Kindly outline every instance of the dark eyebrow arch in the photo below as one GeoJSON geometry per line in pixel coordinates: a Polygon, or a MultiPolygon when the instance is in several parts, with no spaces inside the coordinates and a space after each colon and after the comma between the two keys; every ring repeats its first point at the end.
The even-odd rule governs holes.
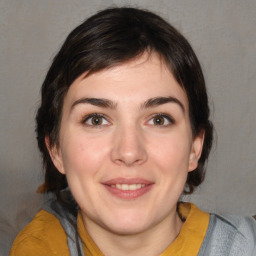
{"type": "Polygon", "coordinates": [[[116,104],[113,102],[107,99],[101,98],[82,98],[77,100],[72,104],[71,109],[72,110],[76,105],[81,104],[89,104],[100,107],[114,109],[116,108],[116,104]]]}
{"type": "Polygon", "coordinates": [[[180,108],[181,108],[183,113],[185,113],[185,108],[183,104],[177,98],[170,96],[168,97],[159,97],[151,98],[146,101],[142,104],[141,108],[149,108],[159,106],[168,103],[174,103],[178,104],[180,108]]]}

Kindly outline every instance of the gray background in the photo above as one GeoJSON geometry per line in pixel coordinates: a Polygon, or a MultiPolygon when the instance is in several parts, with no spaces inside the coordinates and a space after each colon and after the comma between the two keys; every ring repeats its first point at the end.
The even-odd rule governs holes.
{"type": "Polygon", "coordinates": [[[0,9],[0,142],[0,246],[2,255],[7,255],[11,244],[18,231],[28,222],[39,208],[43,200],[43,196],[34,193],[43,178],[40,158],[36,144],[34,130],[34,123],[35,111],[38,105],[40,87],[52,59],[69,32],[82,21],[97,10],[114,5],[129,5],[146,8],[154,11],[166,18],[186,36],[191,43],[201,62],[204,71],[209,93],[213,119],[218,137],[208,165],[207,179],[194,195],[186,198],[197,203],[202,209],[215,212],[252,215],[256,214],[256,175],[255,171],[256,121],[256,89],[255,85],[256,77],[255,69],[256,65],[256,0],[157,0],[117,1],[103,0],[90,1],[86,0],[66,1],[56,0],[0,0],[0,9]]]}

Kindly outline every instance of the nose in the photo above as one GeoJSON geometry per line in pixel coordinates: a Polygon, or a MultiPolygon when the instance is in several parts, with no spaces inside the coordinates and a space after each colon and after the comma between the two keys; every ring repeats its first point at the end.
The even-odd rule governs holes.
{"type": "Polygon", "coordinates": [[[147,154],[145,142],[142,132],[139,128],[134,125],[133,127],[118,127],[115,133],[114,138],[113,146],[111,154],[112,161],[116,163],[116,164],[130,166],[136,165],[140,165],[147,161],[148,156],[147,154]]]}

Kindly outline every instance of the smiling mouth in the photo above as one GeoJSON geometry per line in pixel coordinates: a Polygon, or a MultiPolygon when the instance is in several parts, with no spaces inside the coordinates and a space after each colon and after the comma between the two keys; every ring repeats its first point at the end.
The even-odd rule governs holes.
{"type": "Polygon", "coordinates": [[[140,189],[146,186],[146,184],[117,184],[115,185],[111,185],[112,188],[116,188],[124,191],[129,191],[127,190],[134,191],[140,189]]]}
{"type": "Polygon", "coordinates": [[[104,186],[110,194],[118,198],[123,199],[136,199],[142,196],[151,190],[154,184],[155,183],[146,180],[138,179],[115,179],[103,183],[104,186]]]}

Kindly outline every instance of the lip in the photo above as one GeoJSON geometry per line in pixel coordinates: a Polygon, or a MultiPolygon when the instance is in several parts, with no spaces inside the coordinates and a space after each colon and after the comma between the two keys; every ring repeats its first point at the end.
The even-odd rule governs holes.
{"type": "Polygon", "coordinates": [[[154,183],[154,182],[141,178],[124,178],[118,177],[120,178],[116,178],[112,179],[102,182],[102,184],[109,185],[109,186],[119,184],[142,184],[149,185],[154,183]]]}
{"type": "Polygon", "coordinates": [[[108,191],[114,196],[118,198],[123,199],[129,200],[136,199],[142,196],[151,190],[154,184],[154,182],[145,179],[139,178],[128,178],[130,179],[124,178],[117,178],[113,179],[102,182],[102,184],[106,189],[108,191]],[[125,184],[129,185],[134,184],[138,184],[145,185],[135,190],[122,190],[115,187],[113,187],[117,184],[125,184]]]}

